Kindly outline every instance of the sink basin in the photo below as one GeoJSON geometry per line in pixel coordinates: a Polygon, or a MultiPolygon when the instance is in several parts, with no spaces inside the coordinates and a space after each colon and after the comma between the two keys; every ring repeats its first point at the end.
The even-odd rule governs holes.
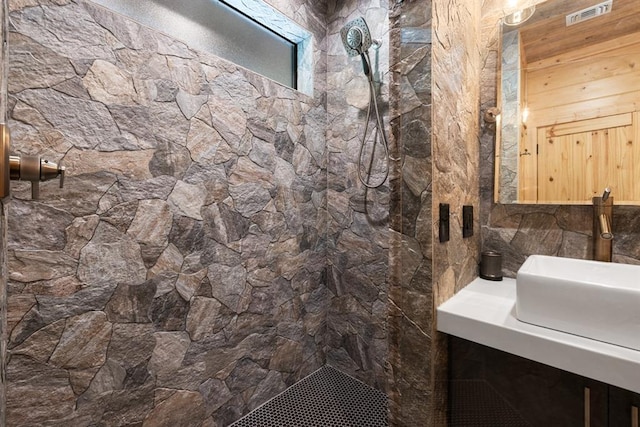
{"type": "Polygon", "coordinates": [[[528,257],[517,273],[516,286],[516,315],[520,321],[633,349],[640,351],[640,266],[538,255],[533,255],[528,257]]]}

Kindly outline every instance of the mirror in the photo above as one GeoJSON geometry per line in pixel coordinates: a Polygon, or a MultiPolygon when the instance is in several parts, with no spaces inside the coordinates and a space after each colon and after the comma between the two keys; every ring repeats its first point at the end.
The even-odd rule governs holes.
{"type": "Polygon", "coordinates": [[[592,197],[601,195],[605,187],[610,186],[617,204],[640,205],[640,0],[550,0],[536,5],[533,15],[523,23],[517,23],[526,13],[515,19],[516,23],[509,25],[503,19],[498,101],[500,112],[496,142],[496,203],[591,204],[592,197]]]}

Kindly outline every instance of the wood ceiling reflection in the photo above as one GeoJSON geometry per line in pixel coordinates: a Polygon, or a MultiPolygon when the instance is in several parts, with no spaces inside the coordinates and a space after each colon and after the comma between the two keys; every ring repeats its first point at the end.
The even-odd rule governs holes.
{"type": "Polygon", "coordinates": [[[640,0],[613,0],[613,7],[610,13],[567,27],[565,21],[566,15],[597,4],[600,0],[573,0],[569,1],[549,1],[538,6],[535,14],[524,26],[520,27],[521,37],[527,63],[531,63],[539,60],[598,43],[618,38],[637,31],[640,27],[640,0]]]}

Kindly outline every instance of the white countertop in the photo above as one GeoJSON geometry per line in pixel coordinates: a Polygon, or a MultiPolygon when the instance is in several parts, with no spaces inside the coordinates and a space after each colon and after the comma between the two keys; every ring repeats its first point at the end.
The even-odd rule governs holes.
{"type": "Polygon", "coordinates": [[[517,321],[515,310],[516,294],[515,279],[505,279],[501,281],[490,281],[478,278],[453,297],[437,308],[437,329],[442,332],[513,354],[580,375],[629,390],[640,393],[640,351],[601,342],[517,321]]]}

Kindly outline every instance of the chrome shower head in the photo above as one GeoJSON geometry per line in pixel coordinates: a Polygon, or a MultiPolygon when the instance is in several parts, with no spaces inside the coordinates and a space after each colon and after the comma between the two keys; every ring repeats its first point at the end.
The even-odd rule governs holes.
{"type": "Polygon", "coordinates": [[[340,31],[345,50],[349,56],[356,56],[361,55],[371,47],[372,41],[369,29],[364,19],[361,17],[348,22],[340,31]]]}
{"type": "Polygon", "coordinates": [[[363,31],[360,27],[354,26],[347,31],[346,38],[346,44],[352,49],[358,51],[362,51],[362,44],[364,37],[363,31]]]}

